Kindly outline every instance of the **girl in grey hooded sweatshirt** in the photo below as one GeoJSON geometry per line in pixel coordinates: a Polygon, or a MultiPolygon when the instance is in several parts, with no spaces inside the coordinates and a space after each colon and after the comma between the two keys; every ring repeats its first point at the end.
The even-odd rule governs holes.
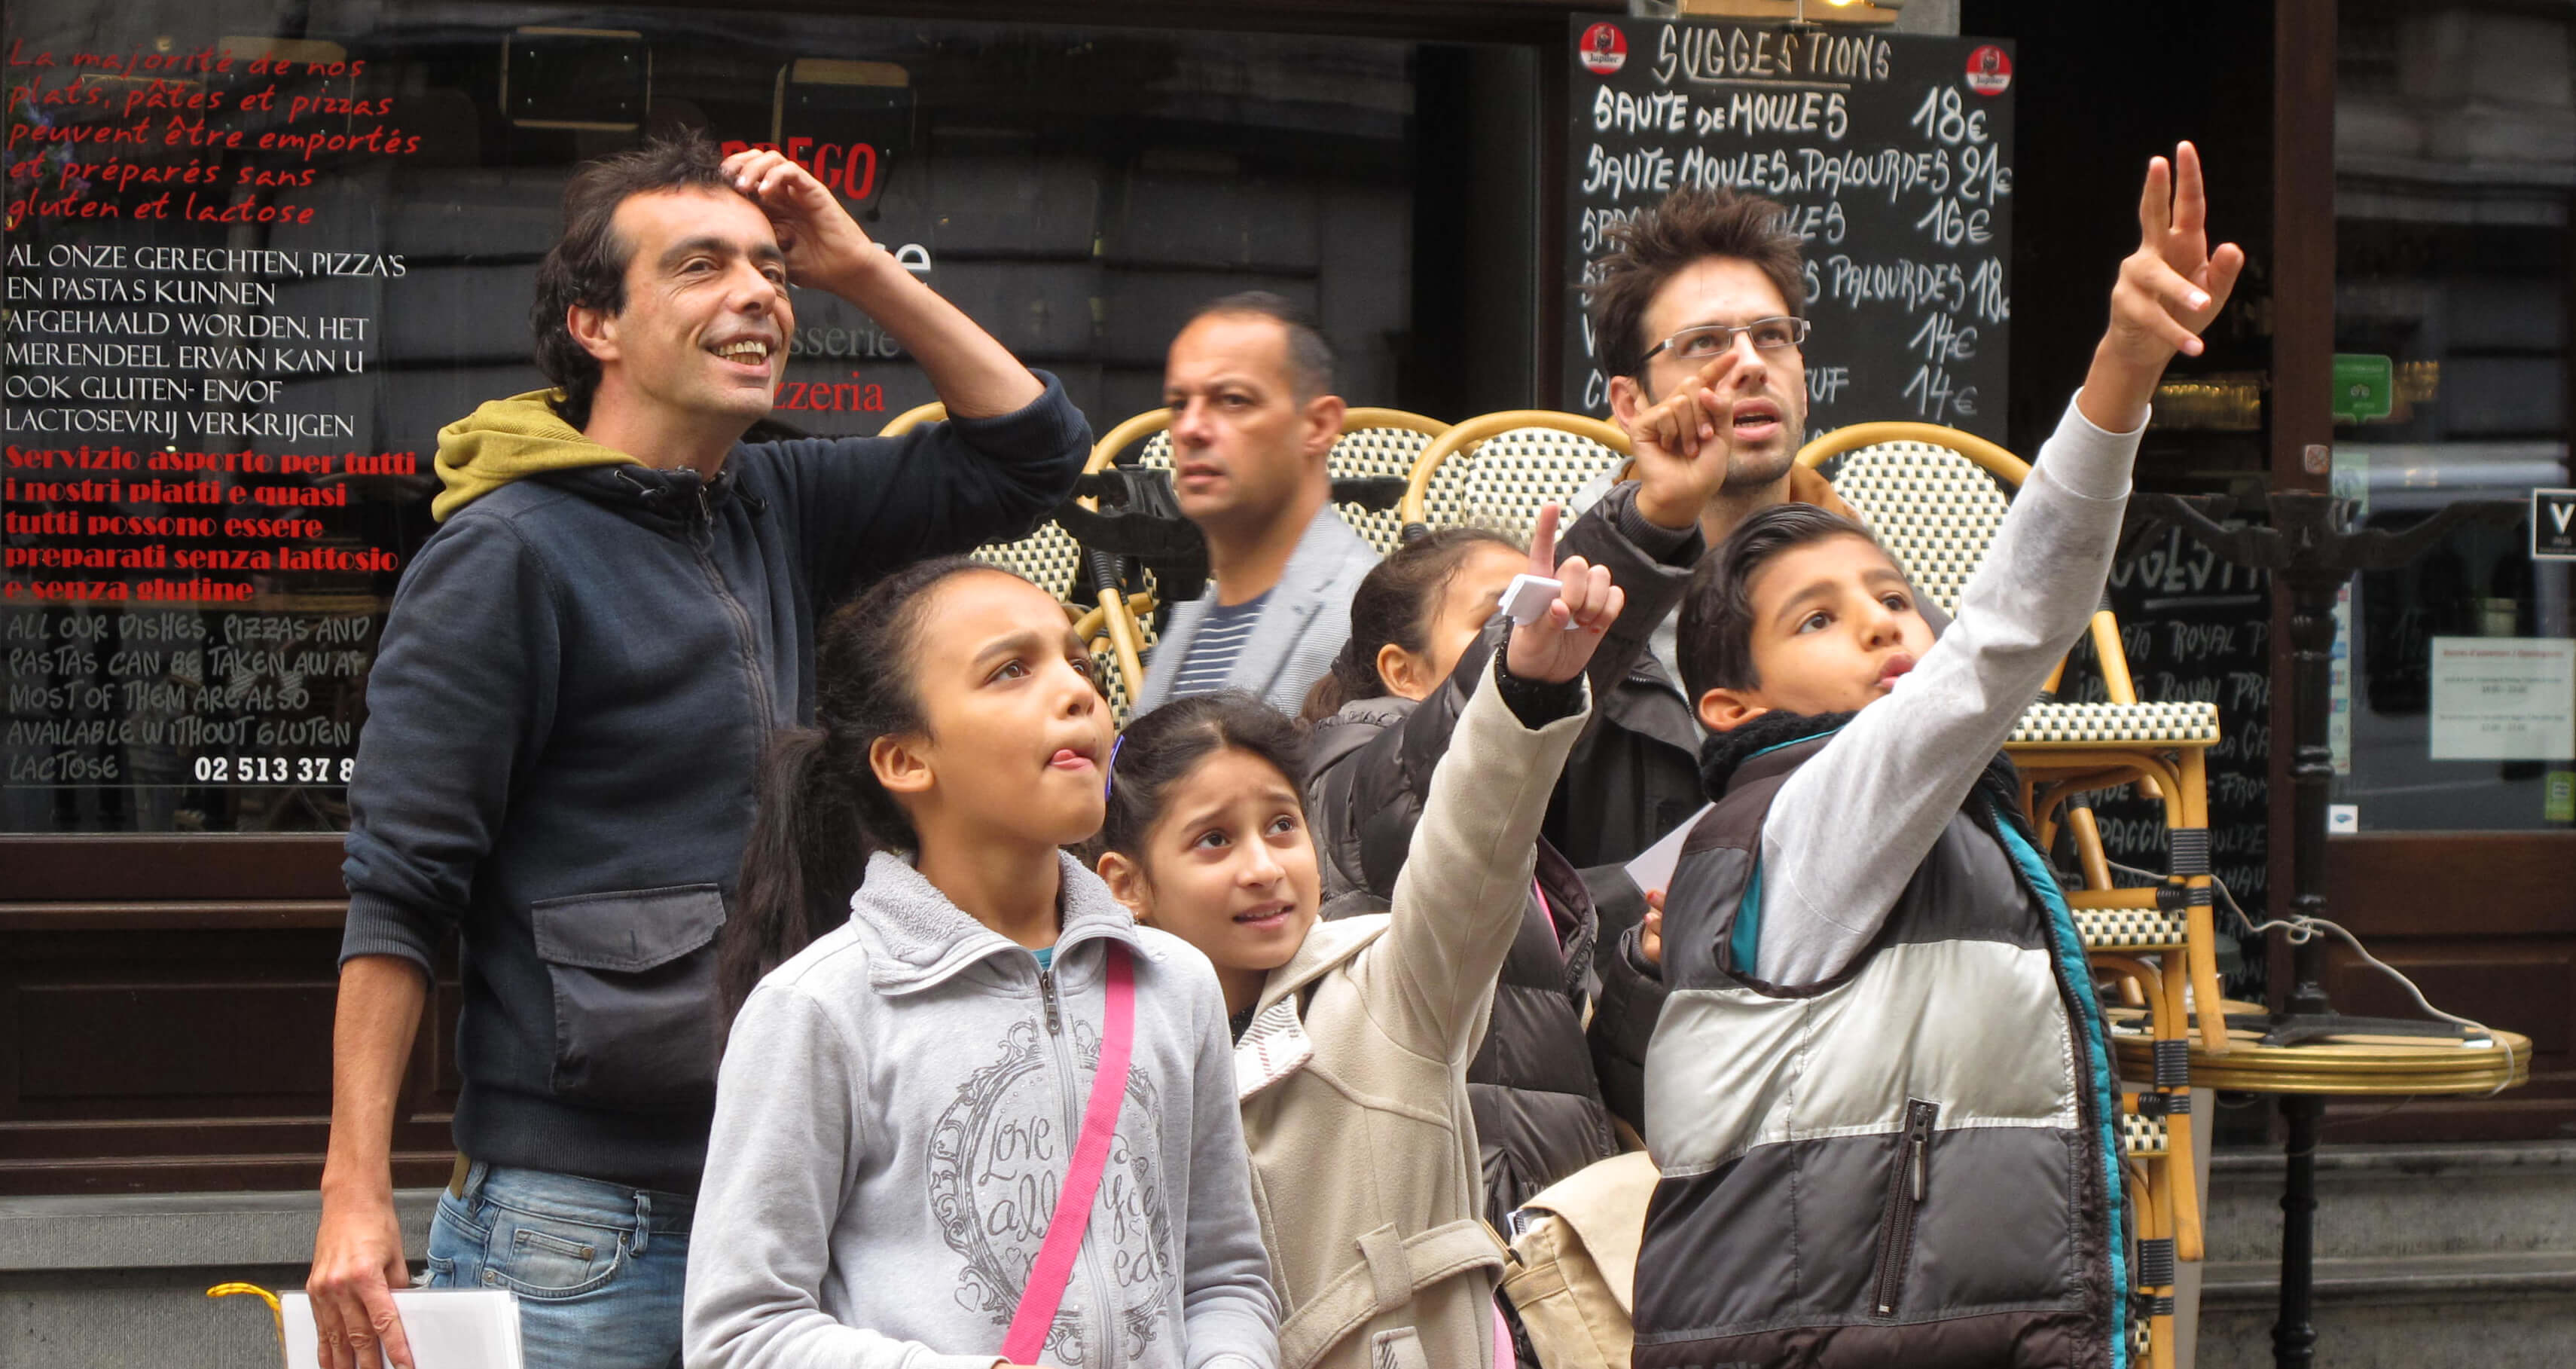
{"type": "Polygon", "coordinates": [[[1110,948],[1124,948],[1135,983],[1133,1055],[1113,1140],[1066,1291],[1037,1362],[1066,1369],[1274,1369],[1277,1319],[1249,1183],[1223,998],[1208,959],[1175,937],[1139,927],[1094,875],[1059,852],[1100,825],[1112,729],[1085,650],[1052,598],[1016,576],[955,558],[901,570],[828,620],[819,641],[817,728],[784,734],[774,750],[718,965],[730,999],[749,990],[730,1031],[687,1273],[685,1362],[715,1369],[992,1369],[1064,1184],[1099,1059],[1110,948]]]}

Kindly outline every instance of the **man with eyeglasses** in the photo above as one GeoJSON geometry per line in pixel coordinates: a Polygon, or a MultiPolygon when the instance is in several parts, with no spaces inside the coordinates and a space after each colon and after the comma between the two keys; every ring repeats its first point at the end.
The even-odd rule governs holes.
{"type": "MultiPolygon", "coordinates": [[[[1728,473],[1696,509],[1662,508],[1640,491],[1632,513],[1677,542],[1696,529],[1692,549],[1717,547],[1742,520],[1763,507],[1796,500],[1851,514],[1823,479],[1793,465],[1806,422],[1804,283],[1801,239],[1783,229],[1778,204],[1729,190],[1681,190],[1611,232],[1613,251],[1597,262],[1589,292],[1599,357],[1609,382],[1613,415],[1642,459],[1659,453],[1691,462],[1714,444],[1728,473]]],[[[1660,1001],[1659,986],[1620,950],[1648,912],[1643,893],[1624,874],[1623,861],[1699,811],[1704,802],[1697,769],[1700,729],[1679,687],[1673,615],[1652,627],[1646,651],[1606,699],[1601,718],[1568,767],[1567,787],[1589,814],[1627,815],[1618,843],[1576,857],[1601,918],[1594,962],[1601,982],[1592,1045],[1605,1100],[1630,1120],[1642,1116],[1642,1061],[1660,1001]]],[[[1614,487],[1606,477],[1577,495],[1574,507],[1587,510],[1614,487]]],[[[1656,530],[1630,528],[1630,538],[1652,545],[1656,530]]]]}
{"type": "Polygon", "coordinates": [[[1763,507],[1793,499],[1840,508],[1825,481],[1792,466],[1804,434],[1807,400],[1802,344],[1807,340],[1801,241],[1783,228],[1778,204],[1724,190],[1683,190],[1610,233],[1615,250],[1599,262],[1589,292],[1615,420],[1638,442],[1695,450],[1701,440],[1716,440],[1730,448],[1729,477],[1697,518],[1704,540],[1713,548],[1745,517],[1763,507]],[[1724,401],[1733,401],[1726,432],[1713,430],[1724,401]]]}

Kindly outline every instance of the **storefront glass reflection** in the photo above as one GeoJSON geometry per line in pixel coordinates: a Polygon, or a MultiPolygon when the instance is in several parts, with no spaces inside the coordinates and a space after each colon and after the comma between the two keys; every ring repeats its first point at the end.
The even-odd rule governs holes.
{"type": "MultiPolygon", "coordinates": [[[[2572,355],[2569,196],[2576,187],[2576,80],[2568,15],[2517,7],[2351,0],[2342,9],[2337,102],[2337,493],[2357,501],[2369,526],[2405,528],[2458,499],[2529,502],[2534,488],[2567,487],[2572,355]]],[[[2548,829],[2576,824],[2576,630],[2570,618],[2571,562],[2533,559],[2529,523],[2457,530],[2407,569],[2361,575],[2351,589],[2336,676],[2336,787],[2347,830],[2548,829]]]]}
{"type": "MultiPolygon", "coordinates": [[[[1190,307],[1229,290],[1272,289],[1317,309],[1342,354],[1342,389],[1367,404],[1402,400],[1414,346],[1417,46],[1346,39],[1108,31],[770,14],[729,7],[611,11],[471,4],[401,7],[20,1],[7,8],[6,525],[0,632],[8,663],[0,831],[279,831],[340,827],[368,667],[399,571],[428,533],[436,430],[483,400],[534,388],[525,311],[568,167],[651,134],[696,126],[728,145],[778,145],[841,192],[871,233],[1034,365],[1057,372],[1099,430],[1158,403],[1162,347],[1190,307]]],[[[809,433],[865,433],[935,395],[893,341],[842,300],[807,292],[775,421],[809,433]]]]}

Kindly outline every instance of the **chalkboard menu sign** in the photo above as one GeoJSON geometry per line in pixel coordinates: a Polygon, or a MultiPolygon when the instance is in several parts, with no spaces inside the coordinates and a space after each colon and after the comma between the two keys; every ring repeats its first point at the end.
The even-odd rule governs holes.
{"type": "Polygon", "coordinates": [[[1999,441],[2005,437],[2011,205],[2014,191],[2011,46],[1986,40],[1771,28],[1739,24],[1578,17],[1570,21],[1567,278],[1572,290],[1563,354],[1563,404],[1596,415],[1608,413],[1608,384],[1579,294],[1593,261],[1608,251],[1605,231],[1685,187],[1725,187],[1777,200],[1806,244],[1804,312],[1815,322],[1805,352],[1810,437],[1853,422],[1902,419],[1947,424],[1999,441]]]}
{"type": "MultiPolygon", "coordinates": [[[[2261,918],[2267,900],[2267,867],[2271,596],[2269,572],[2231,565],[2176,531],[2168,530],[2116,560],[2108,580],[2109,599],[2120,618],[2125,652],[2141,699],[2210,702],[2219,710],[2222,739],[2206,760],[2213,871],[2250,915],[2261,918]]],[[[2096,807],[2106,849],[2115,861],[2158,872],[2165,868],[2165,824],[2161,803],[2119,796],[2096,807]]],[[[2078,689],[2081,698],[2101,698],[2098,673],[2085,671],[2078,689]]],[[[2222,905],[2218,926],[2223,935],[2236,929],[2222,905]]]]}

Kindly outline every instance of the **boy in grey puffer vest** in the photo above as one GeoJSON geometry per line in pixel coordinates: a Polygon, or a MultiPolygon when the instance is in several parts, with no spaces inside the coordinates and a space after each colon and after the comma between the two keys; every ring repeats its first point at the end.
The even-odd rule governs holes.
{"type": "Polygon", "coordinates": [[[2144,242],[2125,263],[2088,379],[2031,473],[1937,646],[1901,570],[1862,526],[1809,506],[1779,505],[1747,519],[1697,572],[1679,626],[1685,683],[1712,734],[1702,769],[1715,809],[1692,827],[1667,896],[1660,962],[1669,991],[1647,1059],[1648,1144],[1661,1173],[1640,1252],[1634,1302],[1638,1369],[1733,1364],[1967,1369],[2001,1365],[2125,1369],[2129,1268],[2122,1214],[2115,1087],[2100,1008],[2065,899],[2023,826],[1999,749],[2099,601],[2153,389],[2177,346],[2196,351],[2244,261],[2233,246],[2207,252],[2196,155],[2178,149],[2179,195],[2162,158],[2151,166],[2140,212],[2144,242]]]}

